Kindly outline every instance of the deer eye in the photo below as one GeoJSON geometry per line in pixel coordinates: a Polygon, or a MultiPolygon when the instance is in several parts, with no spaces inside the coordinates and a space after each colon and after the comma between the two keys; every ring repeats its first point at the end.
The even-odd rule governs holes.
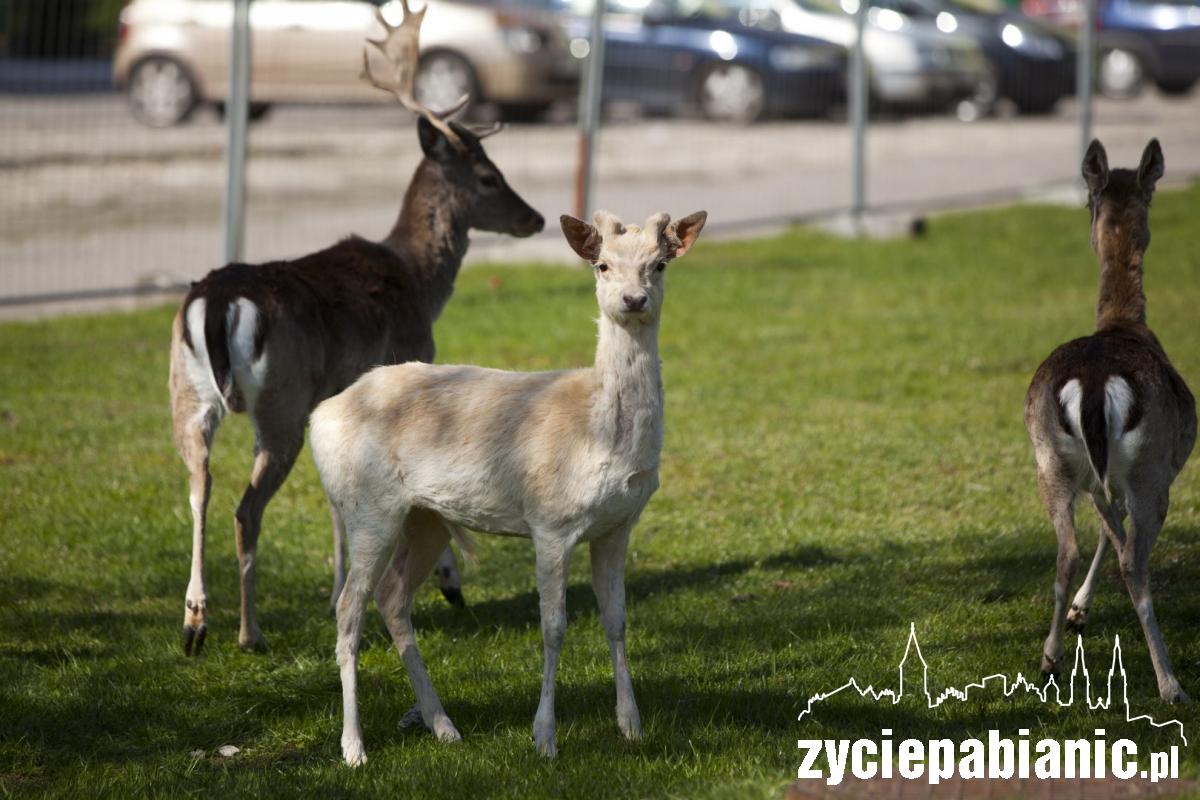
{"type": "Polygon", "coordinates": [[[493,174],[488,174],[481,177],[480,182],[484,187],[493,189],[499,187],[499,180],[497,176],[493,174]]]}
{"type": "Polygon", "coordinates": [[[609,268],[605,263],[599,263],[594,266],[600,273],[607,272],[609,268]]]}
{"type": "Polygon", "coordinates": [[[655,269],[658,273],[664,271],[667,265],[667,261],[660,261],[655,265],[655,269]]]}

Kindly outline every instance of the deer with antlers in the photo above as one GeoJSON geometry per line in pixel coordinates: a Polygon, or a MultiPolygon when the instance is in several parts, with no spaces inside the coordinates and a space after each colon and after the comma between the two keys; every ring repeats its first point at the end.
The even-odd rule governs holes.
{"type": "MultiPolygon", "coordinates": [[[[241,587],[240,647],[253,650],[263,646],[255,605],[256,550],[264,508],[287,477],[302,447],[308,414],[319,402],[341,391],[373,366],[411,361],[432,361],[435,351],[431,328],[451,295],[472,228],[526,237],[543,230],[544,218],[513,191],[480,143],[499,128],[477,133],[448,120],[469,98],[439,113],[420,105],[412,92],[424,9],[413,13],[404,1],[404,22],[393,27],[377,12],[387,36],[373,43],[389,61],[391,76],[375,76],[364,49],[363,78],[416,114],[419,139],[424,155],[409,184],[396,225],[381,242],[352,236],[327,249],[295,260],[254,265],[235,263],[214,271],[191,287],[173,322],[169,384],[176,447],[189,471],[193,537],[191,577],[186,591],[183,636],[185,654],[199,654],[205,641],[208,614],[204,570],[206,515],[211,486],[209,454],[217,428],[227,412],[246,412],[255,431],[255,458],[249,482],[234,517],[241,587]]],[[[335,603],[342,584],[342,547],[335,523],[335,603]]]]}

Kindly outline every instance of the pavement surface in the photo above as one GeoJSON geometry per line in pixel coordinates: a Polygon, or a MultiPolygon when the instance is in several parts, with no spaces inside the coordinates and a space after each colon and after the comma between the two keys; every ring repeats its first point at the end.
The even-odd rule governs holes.
{"type": "MultiPolygon", "coordinates": [[[[221,264],[224,129],[212,111],[200,110],[189,124],[166,130],[149,130],[132,120],[122,98],[112,95],[0,96],[0,316],[12,316],[14,299],[61,293],[104,293],[135,287],[150,289],[194,280],[221,264]]],[[[702,208],[709,211],[712,232],[729,236],[752,234],[845,209],[850,201],[850,131],[845,121],[784,121],[744,127],[685,120],[632,120],[606,125],[598,139],[596,203],[637,221],[663,208],[678,216],[702,208]]],[[[257,261],[294,257],[326,246],[349,233],[381,238],[388,231],[420,153],[411,117],[387,105],[281,107],[251,129],[246,260],[257,261]]],[[[1053,116],[1000,118],[964,123],[945,116],[874,121],[868,133],[868,203],[879,209],[950,209],[1062,193],[1078,173],[1079,136],[1073,107],[1065,102],[1053,116]]],[[[1168,182],[1200,177],[1200,92],[1178,100],[1149,94],[1130,102],[1099,102],[1094,132],[1105,141],[1114,165],[1134,165],[1147,139],[1157,135],[1165,150],[1168,182]]],[[[487,150],[517,191],[551,220],[572,209],[578,133],[569,123],[512,126],[487,142],[487,150]]],[[[467,261],[573,261],[553,222],[545,234],[526,241],[476,233],[467,261]]]]}

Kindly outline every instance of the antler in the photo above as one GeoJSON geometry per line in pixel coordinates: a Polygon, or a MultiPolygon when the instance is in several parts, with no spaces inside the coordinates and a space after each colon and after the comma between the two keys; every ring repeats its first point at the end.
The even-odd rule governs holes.
{"type": "Polygon", "coordinates": [[[392,69],[390,80],[381,80],[371,70],[367,50],[364,46],[361,78],[377,88],[392,93],[402,105],[410,111],[425,118],[443,133],[456,148],[460,149],[464,147],[462,140],[446,121],[451,116],[461,110],[471,98],[466,93],[449,108],[441,111],[433,111],[416,100],[414,89],[419,53],[419,33],[424,16],[428,9],[427,5],[418,12],[412,12],[408,0],[401,0],[405,16],[400,25],[394,26],[387,22],[378,6],[375,10],[376,17],[386,33],[384,40],[367,39],[368,43],[375,46],[386,58],[392,69]]]}

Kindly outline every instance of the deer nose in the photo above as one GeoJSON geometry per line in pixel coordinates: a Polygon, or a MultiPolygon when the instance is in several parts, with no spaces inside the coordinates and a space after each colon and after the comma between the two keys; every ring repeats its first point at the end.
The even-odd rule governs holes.
{"type": "Polygon", "coordinates": [[[532,229],[534,233],[541,232],[544,228],[545,222],[544,218],[540,213],[533,211],[528,219],[528,227],[532,229]]]}
{"type": "Polygon", "coordinates": [[[628,295],[623,295],[623,300],[627,311],[634,312],[640,311],[645,308],[648,298],[646,294],[634,295],[628,295]]]}

